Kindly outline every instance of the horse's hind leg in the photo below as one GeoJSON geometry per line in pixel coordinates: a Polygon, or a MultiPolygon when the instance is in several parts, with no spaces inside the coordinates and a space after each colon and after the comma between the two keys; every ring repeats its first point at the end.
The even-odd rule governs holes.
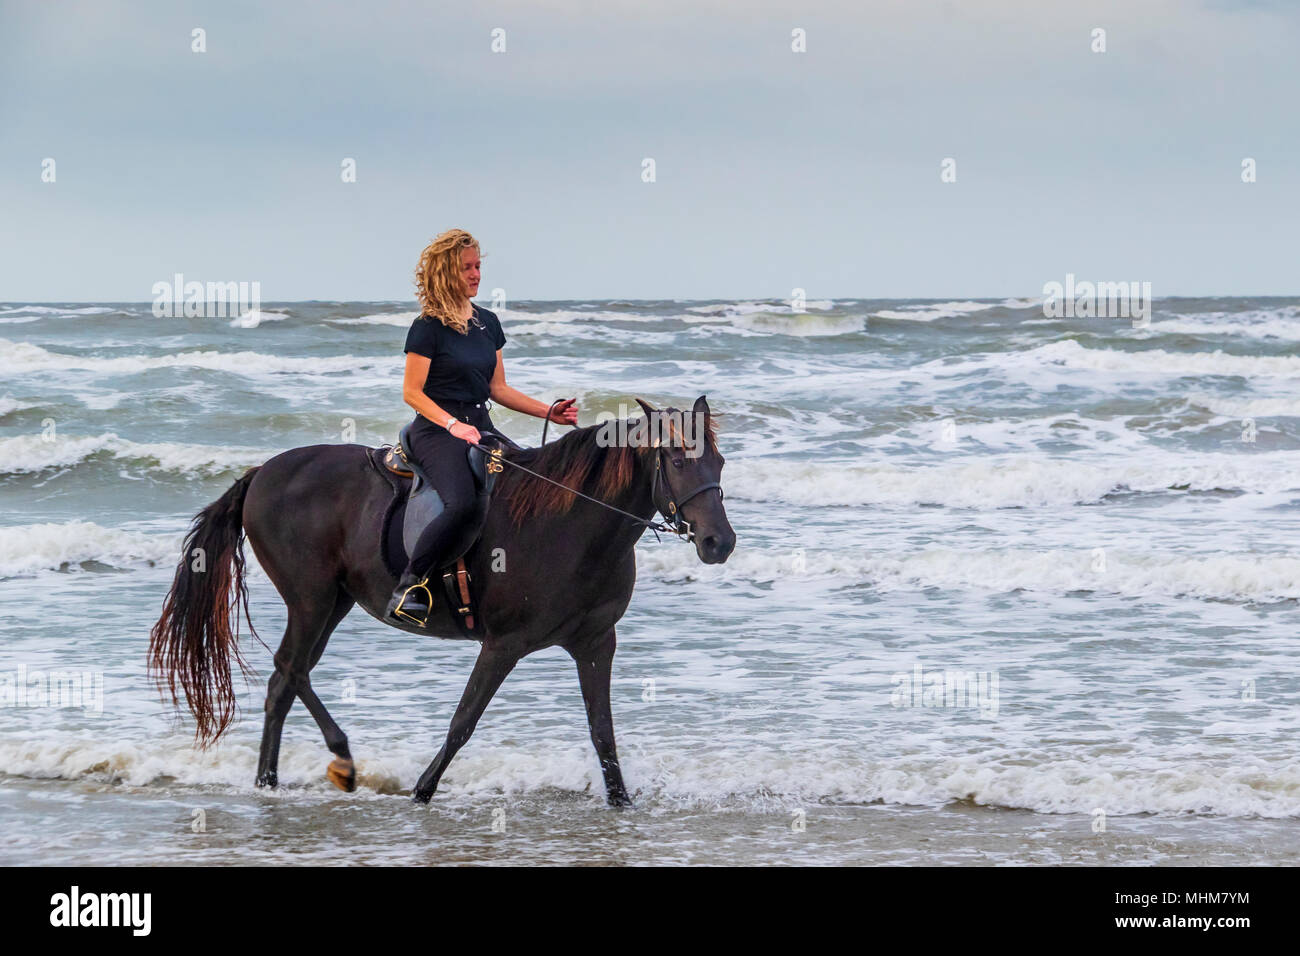
{"type": "Polygon", "coordinates": [[[290,608],[288,622],[280,647],[275,655],[275,668],[268,682],[263,733],[261,742],[256,782],[259,787],[275,787],[278,783],[278,760],[283,722],[293,702],[296,692],[290,675],[297,669],[297,661],[305,656],[301,649],[310,647],[312,637],[319,632],[319,626],[311,628],[309,614],[290,608]]]}
{"type": "MultiPolygon", "coordinates": [[[[315,693],[308,676],[304,676],[299,684],[298,695],[310,712],[323,733],[326,744],[335,757],[327,769],[327,778],[344,792],[354,792],[356,784],[355,769],[346,736],[329,714],[315,693]]],[[[340,591],[333,616],[318,640],[309,665],[309,670],[314,668],[324,651],[333,630],[356,603],[348,594],[340,591]]]]}
{"type": "MultiPolygon", "coordinates": [[[[352,599],[336,588],[330,595],[315,595],[313,600],[297,601],[289,605],[289,617],[284,637],[275,655],[275,670],[268,682],[264,726],[256,781],[258,786],[276,786],[278,782],[278,760],[283,724],[295,697],[301,695],[325,734],[327,744],[334,753],[350,765],[346,738],[328,715],[311,689],[308,674],[321,655],[330,634],[353,605],[352,599]]],[[[341,767],[340,771],[345,777],[348,767],[341,767]]]]}

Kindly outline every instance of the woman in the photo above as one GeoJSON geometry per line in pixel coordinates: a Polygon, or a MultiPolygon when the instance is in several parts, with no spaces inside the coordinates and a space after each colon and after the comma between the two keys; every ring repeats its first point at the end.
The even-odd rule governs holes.
{"type": "MultiPolygon", "coordinates": [[[[549,406],[507,385],[501,351],[506,338],[496,315],[471,303],[479,287],[481,262],[478,242],[467,232],[455,228],[440,235],[422,252],[416,271],[416,287],[423,313],[413,322],[406,339],[403,399],[417,412],[406,451],[419,462],[442,499],[445,508],[422,533],[385,612],[389,621],[423,624],[430,611],[431,595],[427,587],[427,575],[445,562],[445,553],[473,512],[476,488],[467,457],[468,443],[481,442],[480,429],[496,431],[485,404],[488,399],[519,412],[546,418],[549,406]]],[[[562,424],[577,424],[576,398],[556,402],[549,419],[562,424]]]]}

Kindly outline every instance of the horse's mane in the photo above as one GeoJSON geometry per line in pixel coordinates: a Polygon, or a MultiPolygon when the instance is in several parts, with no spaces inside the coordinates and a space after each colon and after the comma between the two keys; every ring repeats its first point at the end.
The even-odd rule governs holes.
{"type": "MultiPolygon", "coordinates": [[[[603,423],[573,430],[556,440],[540,447],[506,450],[504,457],[566,486],[605,501],[626,489],[634,477],[637,457],[648,454],[651,448],[626,445],[600,445],[595,435],[608,424],[603,423]]],[[[530,517],[567,512],[578,498],[571,492],[514,468],[506,467],[497,478],[493,496],[507,503],[512,521],[517,527],[530,517]]],[[[704,434],[707,449],[717,452],[714,413],[707,416],[704,434]]],[[[635,427],[636,421],[628,421],[628,430],[635,427]]]]}

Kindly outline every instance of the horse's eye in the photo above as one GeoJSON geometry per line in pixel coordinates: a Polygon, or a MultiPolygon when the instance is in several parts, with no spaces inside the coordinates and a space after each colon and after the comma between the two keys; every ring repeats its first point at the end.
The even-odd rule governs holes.
{"type": "Polygon", "coordinates": [[[677,468],[683,467],[683,459],[679,457],[674,457],[672,460],[672,464],[677,468]]]}

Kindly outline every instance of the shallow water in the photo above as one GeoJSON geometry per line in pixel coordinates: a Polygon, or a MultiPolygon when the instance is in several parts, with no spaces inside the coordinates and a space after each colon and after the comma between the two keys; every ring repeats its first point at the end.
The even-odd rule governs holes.
{"type": "MultiPolygon", "coordinates": [[[[416,640],[355,611],[338,629],[312,681],[353,744],[361,788],[344,796],[323,780],[329,755],[305,709],[289,715],[277,793],[252,787],[268,652],[245,644],[261,679],[243,689],[243,719],[213,752],[192,751],[189,725],[162,706],[144,678],[144,651],[190,518],[245,469],[288,447],[325,441],[389,442],[407,417],[397,399],[409,306],[387,303],[274,304],[250,319],[154,319],[145,305],[0,307],[0,675],[88,671],[89,706],[0,706],[0,859],[9,862],[838,862],[1295,863],[1300,857],[1291,829],[1300,811],[1300,763],[1294,758],[1300,688],[1295,620],[1300,591],[1300,362],[1297,300],[1160,300],[1147,329],[1119,320],[1048,320],[1033,300],[812,302],[804,315],[776,302],[524,303],[500,311],[511,383],[544,400],[577,394],[584,425],[603,412],[636,415],[634,396],[686,408],[702,392],[721,414],[726,506],[740,541],[726,566],[704,567],[684,544],[646,537],[638,547],[638,590],[620,628],[612,701],[625,773],[639,805],[627,813],[605,809],[571,661],[556,649],[521,662],[426,809],[403,796],[436,750],[473,661],[473,644],[416,640]]],[[[285,611],[253,561],[253,622],[274,647],[285,611]]],[[[538,442],[541,423],[497,408],[496,424],[525,445],[538,442]]]]}

